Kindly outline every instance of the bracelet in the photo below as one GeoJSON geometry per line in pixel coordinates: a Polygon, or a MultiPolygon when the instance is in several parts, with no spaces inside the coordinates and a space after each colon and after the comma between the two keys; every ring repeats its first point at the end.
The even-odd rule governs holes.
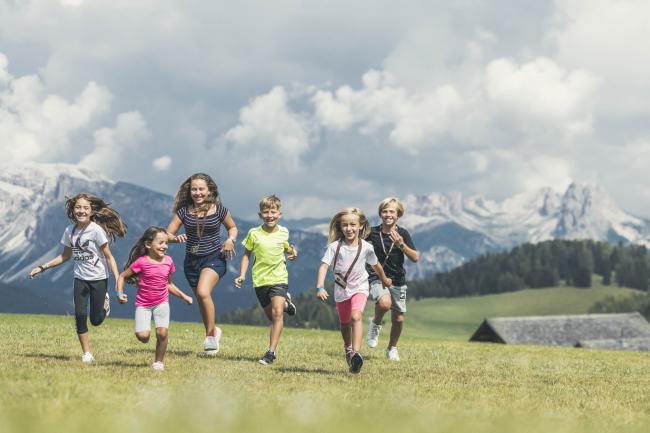
{"type": "Polygon", "coordinates": [[[317,287],[316,290],[317,288],[317,293],[320,293],[322,291],[326,291],[324,287],[317,287]]]}
{"type": "Polygon", "coordinates": [[[44,265],[39,265],[40,272],[44,272],[47,268],[48,270],[48,267],[44,265]]]}
{"type": "Polygon", "coordinates": [[[116,296],[120,297],[121,296],[125,293],[122,291],[116,291],[115,294],[116,292],[116,296]]]}

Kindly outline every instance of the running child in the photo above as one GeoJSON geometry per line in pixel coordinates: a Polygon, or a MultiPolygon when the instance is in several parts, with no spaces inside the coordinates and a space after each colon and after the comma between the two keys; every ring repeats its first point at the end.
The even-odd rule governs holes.
{"type": "Polygon", "coordinates": [[[127,295],[124,291],[124,283],[137,284],[135,319],[135,337],[143,343],[148,343],[150,336],[152,315],[156,331],[156,348],[155,359],[152,367],[156,370],[164,370],[164,357],[168,342],[168,331],[170,319],[170,311],[168,294],[171,293],[192,305],[192,298],[181,291],[173,284],[172,278],[175,268],[172,258],[166,254],[168,249],[168,237],[167,232],[164,228],[152,226],[146,229],[142,236],[131,249],[125,269],[119,276],[117,283],[117,296],[120,303],[127,303],[127,295]]]}
{"type": "Polygon", "coordinates": [[[390,287],[392,282],[384,273],[379,263],[371,244],[363,240],[368,235],[369,229],[368,221],[362,211],[357,208],[346,208],[335,215],[329,225],[329,242],[318,271],[316,287],[318,297],[322,300],[328,299],[328,294],[324,287],[325,278],[328,268],[331,268],[334,275],[334,295],[340,323],[341,332],[344,344],[345,356],[351,373],[359,373],[363,363],[363,359],[359,352],[361,344],[362,332],[362,317],[369,292],[368,275],[365,265],[370,265],[386,287],[390,287]]]}
{"type": "Polygon", "coordinates": [[[107,266],[117,281],[119,274],[116,262],[109,248],[109,240],[114,242],[115,236],[122,237],[126,235],[127,227],[118,213],[100,198],[83,192],[65,201],[66,214],[72,223],[65,230],[61,240],[63,251],[55,258],[31,270],[29,277],[32,278],[48,269],[58,266],[72,258],[74,262],[74,281],[73,286],[76,329],[83,354],[81,359],[85,364],[95,361],[90,349],[87,323],[88,313],[88,304],[90,304],[90,321],[93,326],[101,325],[110,312],[110,301],[107,289],[108,277],[107,266]]]}
{"type": "Polygon", "coordinates": [[[255,256],[252,271],[253,286],[257,297],[271,324],[268,349],[258,362],[264,365],[272,364],[276,358],[276,349],[283,327],[283,314],[285,309],[289,315],[295,315],[296,309],[288,291],[288,274],[286,266],[285,253],[290,261],[297,258],[297,249],[288,243],[289,233],[286,228],[277,224],[282,216],[280,199],[274,195],[263,197],[259,204],[259,216],[263,224],[250,230],[242,242],[245,249],[240,266],[240,275],[235,280],[235,287],[240,288],[245,279],[250,260],[251,252],[255,256]]]}
{"type": "Polygon", "coordinates": [[[215,355],[219,350],[222,330],[215,326],[215,309],[211,294],[214,288],[226,272],[226,259],[235,256],[234,247],[238,231],[229,211],[221,203],[217,185],[208,174],[198,173],[191,176],[182,183],[176,195],[173,210],[174,214],[167,228],[169,242],[186,242],[184,265],[185,276],[197,299],[206,334],[203,347],[206,354],[215,355]],[[222,243],[220,233],[222,223],[228,231],[228,238],[222,243]],[[185,233],[175,236],[181,225],[185,227],[185,233]]]}
{"type": "Polygon", "coordinates": [[[367,337],[367,343],[369,347],[374,348],[378,345],[378,338],[384,313],[391,309],[391,330],[388,345],[385,354],[388,359],[394,361],[400,361],[397,344],[402,331],[406,310],[406,303],[407,287],[405,277],[404,260],[406,256],[411,262],[418,262],[419,254],[415,247],[410,235],[406,229],[397,226],[397,221],[404,215],[404,206],[400,200],[394,197],[388,197],[379,204],[378,213],[381,219],[381,224],[372,228],[368,239],[371,243],[386,275],[392,279],[392,285],[387,288],[382,285],[372,268],[368,267],[370,286],[370,299],[375,302],[375,312],[374,317],[370,319],[367,337]]]}

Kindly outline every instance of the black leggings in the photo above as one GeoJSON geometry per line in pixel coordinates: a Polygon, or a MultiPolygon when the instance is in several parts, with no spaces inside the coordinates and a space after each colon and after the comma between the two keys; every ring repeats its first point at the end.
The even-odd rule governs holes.
{"type": "Polygon", "coordinates": [[[82,334],[88,332],[87,322],[88,312],[88,298],[90,298],[90,321],[93,326],[98,326],[104,321],[106,314],[104,308],[104,304],[107,291],[107,279],[92,281],[88,281],[74,278],[74,294],[75,316],[77,333],[82,334]]]}

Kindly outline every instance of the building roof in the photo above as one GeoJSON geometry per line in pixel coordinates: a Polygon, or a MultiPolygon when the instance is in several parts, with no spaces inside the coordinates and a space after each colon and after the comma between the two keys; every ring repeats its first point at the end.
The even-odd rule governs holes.
{"type": "Polygon", "coordinates": [[[650,325],[639,312],[634,313],[537,316],[486,318],[469,340],[471,341],[494,342],[508,344],[533,344],[574,347],[582,342],[595,348],[597,340],[624,340],[638,338],[650,338],[650,325]]]}
{"type": "Polygon", "coordinates": [[[577,343],[576,347],[599,349],[626,350],[629,351],[650,351],[650,337],[638,337],[636,338],[614,339],[590,340],[582,340],[577,343]]]}

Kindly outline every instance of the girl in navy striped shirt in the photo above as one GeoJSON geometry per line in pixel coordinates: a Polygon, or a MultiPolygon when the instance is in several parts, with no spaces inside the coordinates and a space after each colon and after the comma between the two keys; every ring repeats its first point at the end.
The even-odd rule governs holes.
{"type": "Polygon", "coordinates": [[[181,184],[176,196],[173,210],[174,214],[167,228],[170,242],[186,242],[184,268],[186,279],[196,296],[206,332],[204,343],[204,351],[210,355],[215,355],[219,349],[219,342],[222,332],[220,328],[215,326],[215,310],[211,295],[212,291],[226,272],[226,259],[234,256],[234,246],[238,231],[229,211],[221,203],[217,185],[208,174],[198,173],[191,176],[181,184]],[[229,237],[223,242],[221,241],[220,230],[222,223],[227,230],[229,237]],[[185,230],[185,234],[175,235],[182,224],[185,230]]]}

